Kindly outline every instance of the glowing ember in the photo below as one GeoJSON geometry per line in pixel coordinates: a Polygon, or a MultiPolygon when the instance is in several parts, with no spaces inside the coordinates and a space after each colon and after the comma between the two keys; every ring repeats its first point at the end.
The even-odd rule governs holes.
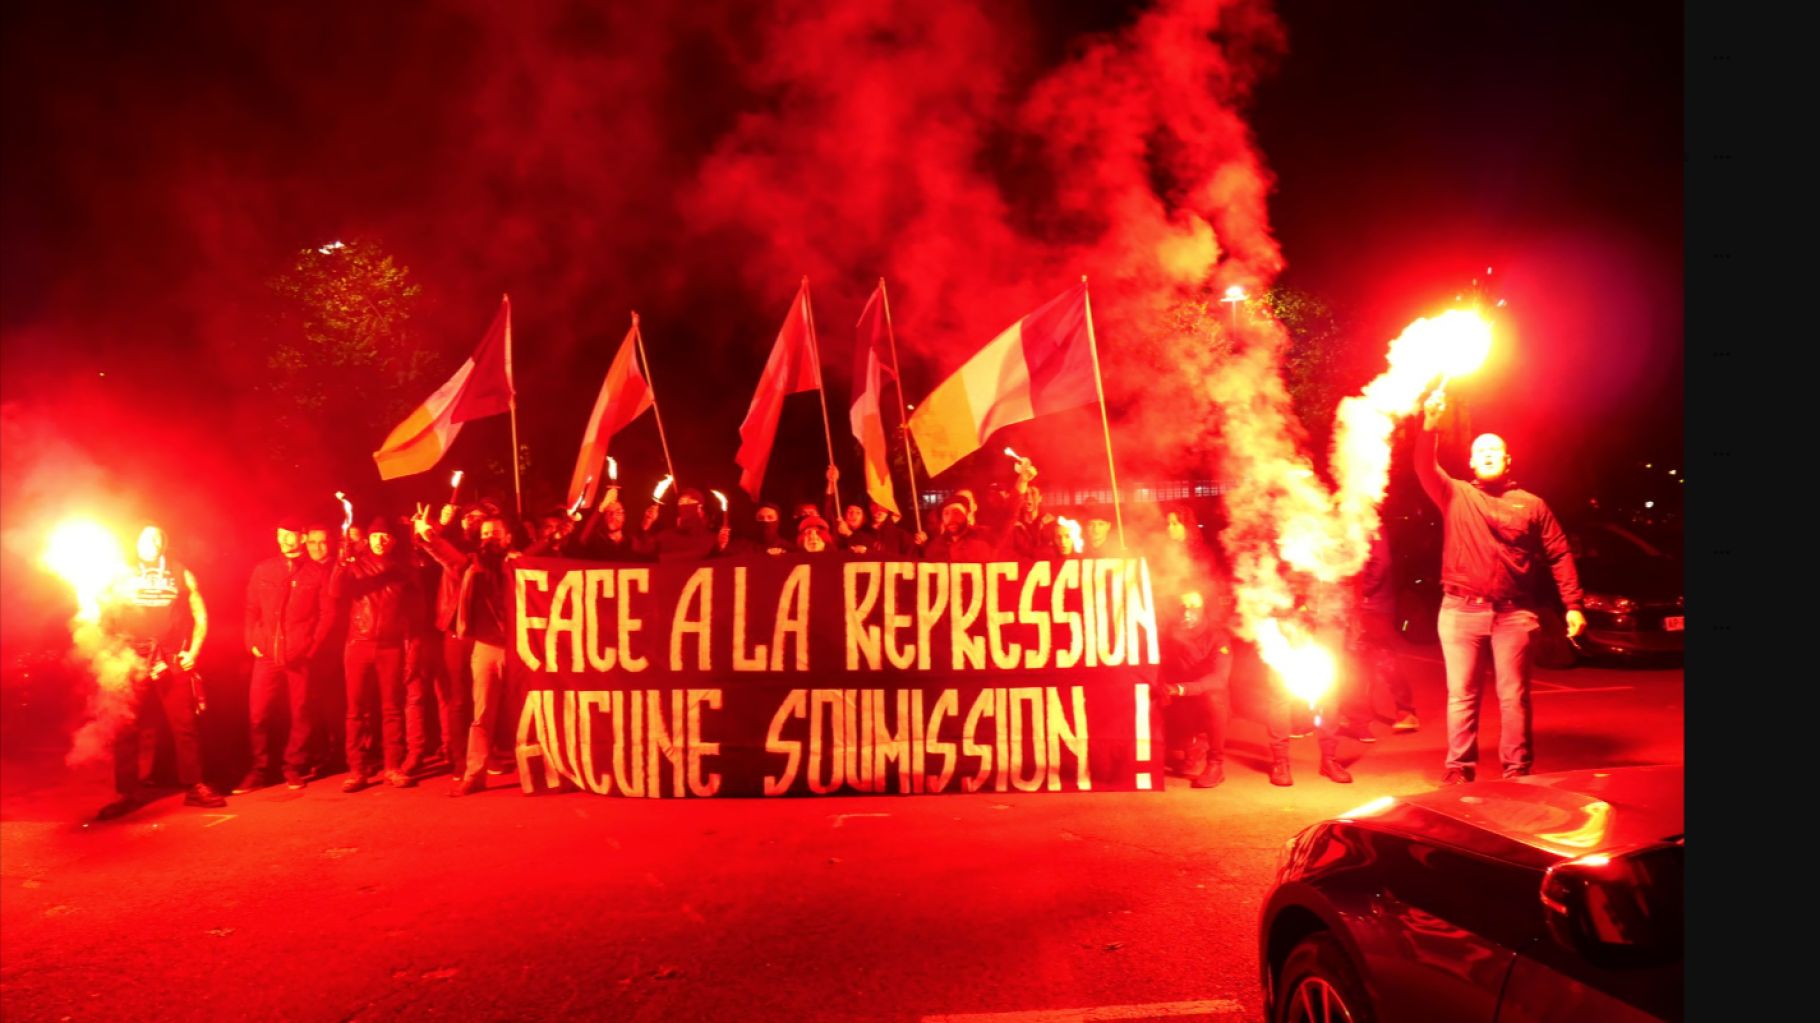
{"type": "Polygon", "coordinates": [[[101,604],[111,590],[128,572],[122,546],[105,527],[88,520],[70,520],[59,524],[52,532],[42,562],[45,567],[69,584],[75,592],[78,606],[77,620],[89,623],[99,622],[101,604]]]}
{"type": "Polygon", "coordinates": [[[666,475],[657,485],[653,492],[652,497],[653,501],[661,503],[665,495],[674,486],[674,480],[672,475],[666,475]]]}
{"type": "Polygon", "coordinates": [[[1275,618],[1267,618],[1256,626],[1256,639],[1260,656],[1276,673],[1290,692],[1314,708],[1332,688],[1336,680],[1337,666],[1333,655],[1309,637],[1293,622],[1286,624],[1275,618]]]}

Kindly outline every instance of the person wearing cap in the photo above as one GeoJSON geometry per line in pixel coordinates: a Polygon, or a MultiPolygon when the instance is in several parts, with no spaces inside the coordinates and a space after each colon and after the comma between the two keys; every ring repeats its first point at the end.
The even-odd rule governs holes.
{"type": "Polygon", "coordinates": [[[304,555],[304,523],[288,517],[275,530],[279,554],[256,565],[249,580],[246,603],[245,643],[254,660],[248,696],[252,766],[234,793],[246,793],[273,783],[281,763],[286,784],[295,790],[306,787],[312,720],[307,669],[311,659],[327,635],[333,612],[327,570],[304,555]],[[288,713],[288,731],[280,761],[280,706],[288,713]]]}
{"type": "Polygon", "coordinates": [[[924,549],[924,559],[934,561],[989,561],[994,559],[994,545],[987,541],[981,531],[971,524],[969,503],[958,490],[954,495],[945,500],[940,509],[940,533],[929,539],[924,549]]]}
{"type": "Polygon", "coordinates": [[[334,600],[347,603],[347,638],[343,657],[347,712],[346,747],[348,774],[341,789],[355,793],[381,780],[395,787],[408,787],[415,783],[403,769],[407,756],[406,698],[404,676],[405,644],[412,620],[419,617],[423,599],[417,576],[395,539],[393,525],[380,517],[368,527],[366,550],[350,550],[331,575],[330,588],[334,600]]]}
{"type": "Polygon", "coordinates": [[[123,723],[115,736],[113,753],[116,790],[119,798],[98,810],[97,817],[104,820],[122,816],[147,802],[141,778],[140,750],[156,744],[156,715],[160,710],[172,736],[178,782],[186,788],[185,805],[209,808],[225,807],[226,801],[204,782],[196,714],[201,708],[200,680],[192,675],[207,631],[207,612],[192,572],[166,554],[166,535],[159,526],[147,525],[136,542],[137,561],[106,607],[101,626],[136,656],[131,677],[131,719],[123,723]]]}
{"type": "Polygon", "coordinates": [[[826,520],[818,515],[808,515],[798,522],[797,549],[802,552],[812,554],[822,554],[836,549],[832,532],[826,520]]]}

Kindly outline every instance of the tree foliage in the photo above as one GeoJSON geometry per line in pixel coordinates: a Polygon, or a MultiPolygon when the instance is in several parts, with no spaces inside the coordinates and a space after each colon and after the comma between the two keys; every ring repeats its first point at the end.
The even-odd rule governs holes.
{"type": "Polygon", "coordinates": [[[421,393],[432,354],[413,334],[412,318],[422,288],[409,279],[409,270],[373,240],[358,240],[301,250],[288,268],[268,283],[275,300],[273,339],[267,350],[264,387],[273,409],[274,441],[282,456],[337,469],[374,449],[421,393]]]}

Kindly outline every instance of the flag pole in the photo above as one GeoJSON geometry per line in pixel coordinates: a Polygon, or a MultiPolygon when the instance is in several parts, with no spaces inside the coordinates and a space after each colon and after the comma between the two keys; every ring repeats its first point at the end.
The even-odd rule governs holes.
{"type": "Polygon", "coordinates": [[[880,277],[879,286],[893,367],[893,374],[899,399],[900,411],[899,431],[904,440],[906,466],[912,497],[912,524],[920,528],[921,518],[920,497],[918,493],[912,453],[909,449],[908,414],[902,387],[901,369],[899,364],[885,278],[880,277]]]}
{"type": "MultiPolygon", "coordinates": [[[[522,523],[523,517],[521,471],[520,463],[521,459],[517,425],[515,386],[508,386],[508,406],[511,428],[511,440],[513,451],[514,484],[516,516],[522,523]]],[[[505,360],[508,384],[512,384],[512,355],[509,294],[502,294],[502,301],[506,307],[506,343],[505,360]]]]}
{"type": "MultiPolygon", "coordinates": [[[[828,454],[828,465],[833,468],[835,459],[831,436],[831,429],[819,357],[819,352],[810,304],[808,279],[806,275],[802,278],[802,313],[817,381],[817,389],[824,421],[824,430],[828,454]]],[[[835,515],[839,514],[841,505],[837,481],[831,481],[835,503],[835,515]]]]}
{"type": "Polygon", "coordinates": [[[643,366],[646,385],[649,389],[652,400],[652,407],[658,430],[667,468],[672,479],[676,478],[675,470],[662,421],[660,407],[655,396],[655,385],[651,374],[648,356],[645,352],[639,315],[633,310],[631,316],[632,331],[636,339],[638,353],[643,366]]]}
{"type": "Polygon", "coordinates": [[[1083,294],[1083,304],[1102,422],[1117,526],[1121,548],[1128,549],[1123,528],[1121,503],[1115,468],[1100,365],[1089,297],[1087,291],[1087,276],[1082,274],[1083,294]]]}

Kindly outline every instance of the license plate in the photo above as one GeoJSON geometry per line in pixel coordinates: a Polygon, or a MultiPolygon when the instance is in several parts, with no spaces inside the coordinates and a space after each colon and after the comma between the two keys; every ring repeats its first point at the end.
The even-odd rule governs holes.
{"type": "Polygon", "coordinates": [[[1685,620],[1684,616],[1670,616],[1663,619],[1663,626],[1666,631],[1677,632],[1684,631],[1685,625],[1685,620]]]}

